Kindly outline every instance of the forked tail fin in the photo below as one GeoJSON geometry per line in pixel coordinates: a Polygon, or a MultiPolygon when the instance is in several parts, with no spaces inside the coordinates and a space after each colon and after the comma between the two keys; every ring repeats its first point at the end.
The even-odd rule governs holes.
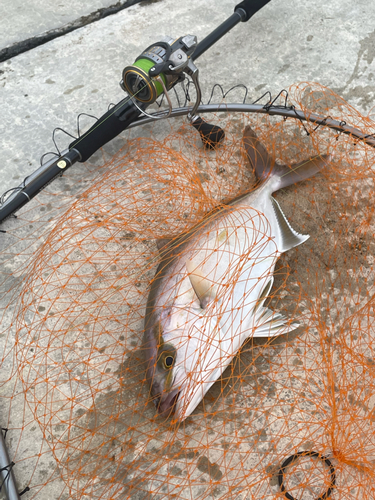
{"type": "Polygon", "coordinates": [[[263,181],[267,180],[272,181],[272,192],[309,178],[313,176],[324,167],[325,167],[332,157],[331,155],[321,155],[310,158],[296,164],[289,165],[280,165],[270,156],[265,148],[260,142],[255,133],[248,125],[244,128],[243,141],[247,156],[250,164],[258,180],[263,181]]]}

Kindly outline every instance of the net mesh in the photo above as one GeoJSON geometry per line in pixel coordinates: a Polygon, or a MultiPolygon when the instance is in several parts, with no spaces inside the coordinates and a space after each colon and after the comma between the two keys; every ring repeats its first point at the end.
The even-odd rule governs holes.
{"type": "MultiPolygon", "coordinates": [[[[271,499],[284,497],[279,484],[280,469],[286,458],[305,450],[283,470],[283,488],[297,499],[316,499],[332,486],[332,475],[323,457],[330,459],[336,473],[332,499],[371,499],[375,497],[375,383],[374,238],[374,149],[353,137],[295,119],[238,114],[210,116],[207,120],[226,129],[226,141],[213,152],[204,148],[196,131],[182,121],[164,122],[163,137],[159,138],[157,128],[148,126],[146,138],[127,138],[121,151],[106,161],[71,170],[23,208],[16,219],[8,221],[2,238],[1,383],[2,398],[1,425],[9,429],[6,439],[19,487],[30,486],[25,498],[128,499],[271,499]],[[249,123],[271,156],[288,165],[318,154],[334,153],[334,160],[318,176],[280,191],[275,195],[293,227],[300,233],[312,235],[306,243],[283,254],[277,262],[273,287],[268,293],[267,306],[302,324],[298,330],[275,338],[249,338],[186,421],[158,416],[147,380],[143,341],[145,306],[160,258],[157,240],[176,238],[198,224],[206,214],[219,205],[226,211],[228,201],[254,188],[254,177],[247,164],[242,144],[242,131],[249,123]]],[[[374,135],[375,124],[331,91],[316,84],[298,84],[289,89],[289,99],[298,109],[332,117],[374,135]]],[[[227,277],[229,290],[237,280],[235,271],[227,277]]],[[[235,225],[228,225],[227,231],[235,231],[235,225]]]]}

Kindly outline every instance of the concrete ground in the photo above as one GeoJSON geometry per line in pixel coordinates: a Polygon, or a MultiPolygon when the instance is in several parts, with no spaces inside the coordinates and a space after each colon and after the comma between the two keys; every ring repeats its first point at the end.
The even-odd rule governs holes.
{"type": "MultiPolygon", "coordinates": [[[[235,1],[208,1],[203,12],[198,1],[186,2],[176,10],[173,2],[164,0],[136,5],[6,61],[0,65],[0,85],[3,105],[0,129],[0,158],[2,187],[6,189],[16,184],[37,167],[41,155],[53,147],[51,137],[54,127],[61,127],[74,133],[77,113],[86,112],[98,116],[105,112],[109,102],[118,102],[124,95],[118,84],[124,66],[132,62],[142,49],[163,34],[195,33],[200,40],[232,13],[235,1]]],[[[317,81],[336,91],[361,111],[366,112],[373,106],[375,88],[374,55],[375,37],[373,25],[375,6],[364,0],[345,6],[339,0],[328,3],[318,1],[296,10],[294,2],[273,0],[251,21],[240,25],[197,61],[206,99],[214,83],[221,83],[226,89],[237,83],[245,83],[254,99],[268,90],[274,95],[293,83],[303,81],[317,81]]],[[[63,148],[67,141],[61,138],[60,144],[63,148]]]]}
{"type": "MultiPolygon", "coordinates": [[[[75,132],[77,113],[85,112],[99,116],[105,112],[109,103],[120,101],[124,95],[118,84],[124,66],[131,63],[142,50],[165,34],[176,37],[185,34],[195,34],[201,40],[232,13],[237,0],[206,0],[204,4],[199,0],[177,3],[171,0],[146,0],[95,22],[86,25],[0,63],[0,91],[2,106],[0,125],[0,188],[2,192],[18,184],[39,166],[39,159],[42,154],[53,149],[52,132],[56,126],[75,132]]],[[[203,101],[207,100],[213,85],[218,82],[226,89],[240,82],[248,87],[251,102],[268,90],[274,95],[295,82],[315,81],[331,88],[365,115],[375,105],[375,2],[340,0],[307,2],[290,0],[272,0],[253,19],[236,27],[196,62],[200,70],[203,101]]],[[[57,29],[110,5],[110,1],[98,0],[61,4],[51,0],[27,2],[4,0],[0,8],[1,30],[0,50],[57,29]]],[[[61,484],[55,481],[53,493],[41,491],[38,499],[57,497],[61,484]]],[[[15,271],[20,262],[7,262],[7,271],[15,271]]],[[[63,149],[70,141],[59,134],[59,144],[63,149]]],[[[14,228],[15,221],[7,221],[1,229],[14,228]]],[[[27,227],[19,232],[19,237],[27,237],[27,227]]],[[[0,415],[4,422],[8,417],[5,409],[0,415]]],[[[34,445],[30,439],[29,448],[34,445]]],[[[3,306],[7,305],[5,296],[3,306]]]]}

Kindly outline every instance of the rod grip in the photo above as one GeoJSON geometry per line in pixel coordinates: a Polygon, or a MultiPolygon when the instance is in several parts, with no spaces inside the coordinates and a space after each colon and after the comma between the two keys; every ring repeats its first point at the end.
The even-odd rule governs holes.
{"type": "Polygon", "coordinates": [[[244,22],[248,21],[252,16],[268,3],[272,0],[245,0],[235,6],[235,13],[238,9],[242,9],[246,14],[246,16],[241,20],[244,22]]]}
{"type": "Polygon", "coordinates": [[[129,99],[125,99],[109,110],[81,137],[77,139],[69,145],[69,149],[76,149],[80,154],[80,162],[84,162],[88,160],[92,154],[93,154],[103,146],[122,132],[142,113],[129,99]]]}

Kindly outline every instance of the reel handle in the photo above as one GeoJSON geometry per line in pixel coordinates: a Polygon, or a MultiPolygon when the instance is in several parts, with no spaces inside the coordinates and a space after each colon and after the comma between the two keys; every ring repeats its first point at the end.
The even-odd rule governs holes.
{"type": "Polygon", "coordinates": [[[204,121],[201,117],[197,116],[191,124],[199,133],[201,136],[202,141],[206,149],[215,149],[218,144],[224,139],[225,135],[225,131],[218,126],[210,124],[204,121]]]}

